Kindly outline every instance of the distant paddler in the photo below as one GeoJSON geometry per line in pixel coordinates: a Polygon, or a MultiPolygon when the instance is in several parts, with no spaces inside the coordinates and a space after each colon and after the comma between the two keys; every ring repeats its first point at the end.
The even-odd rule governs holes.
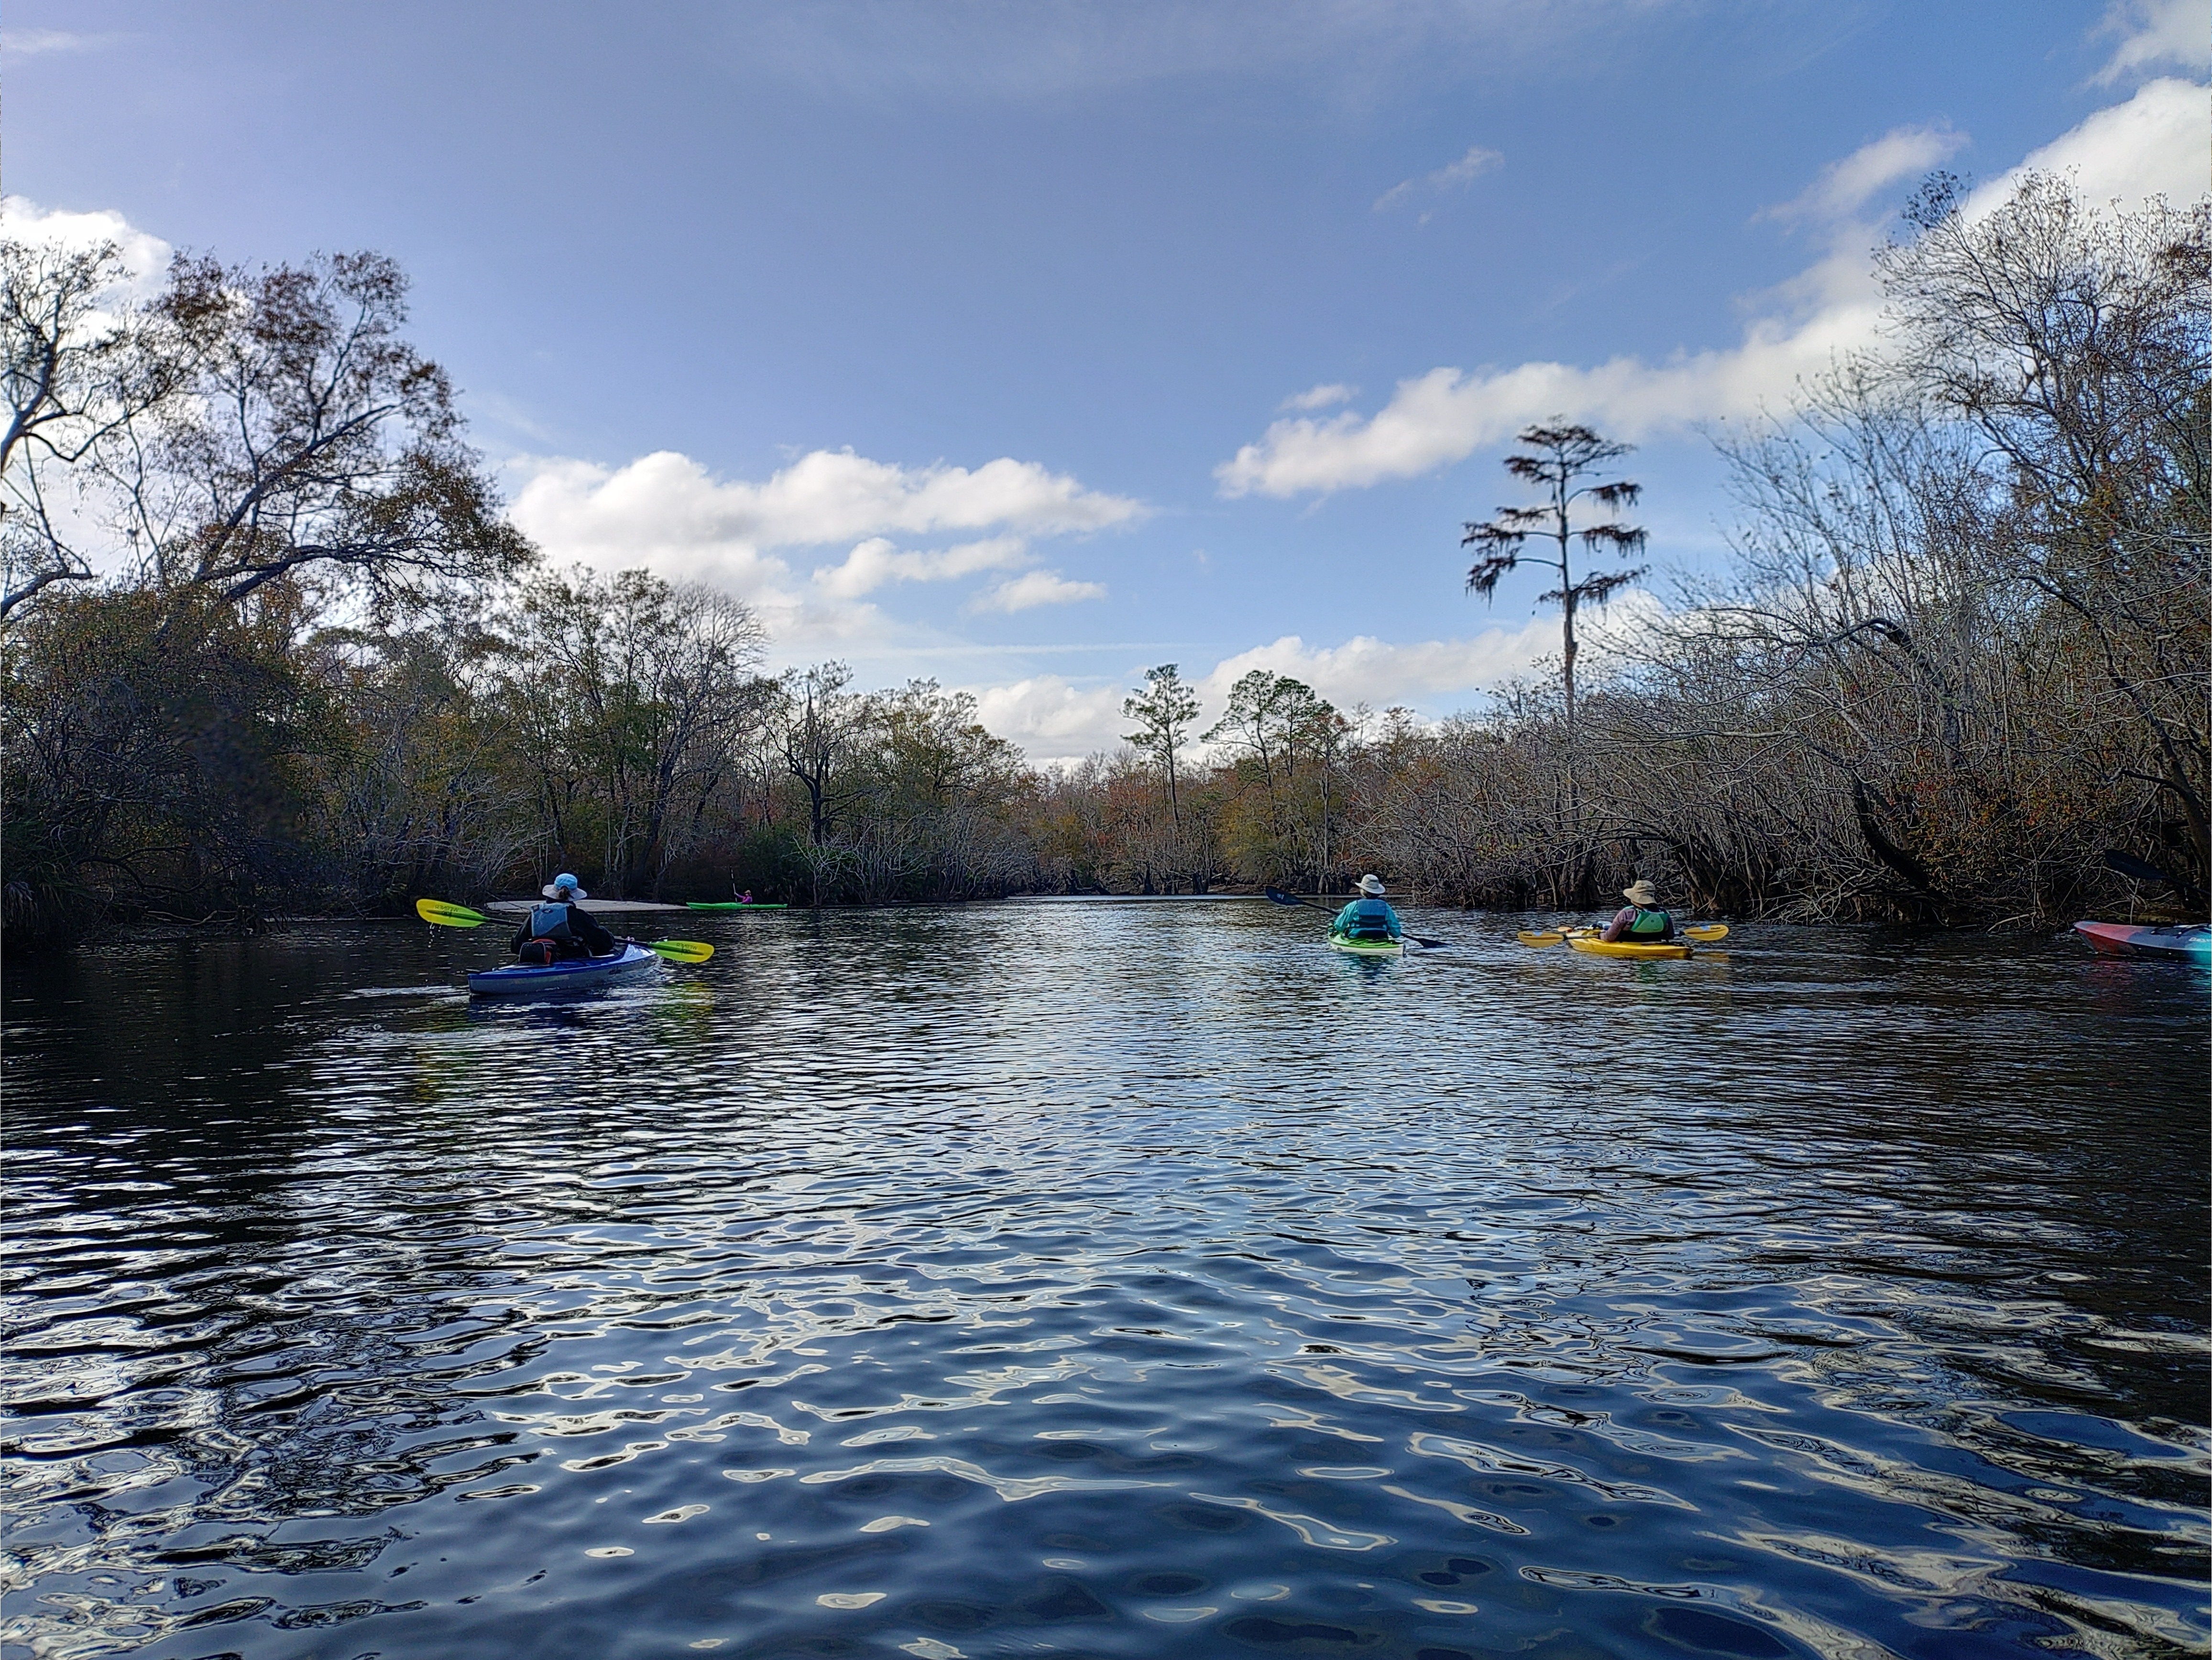
{"type": "Polygon", "coordinates": [[[1640,879],[1621,892],[1630,903],[1617,912],[1599,936],[1602,942],[1656,945],[1674,942],[1678,930],[1670,912],[1656,908],[1656,891],[1650,880],[1640,879]]]}
{"type": "Polygon", "coordinates": [[[1332,921],[1330,933],[1348,940],[1401,940],[1403,932],[1401,919],[1383,897],[1385,885],[1373,873],[1364,875],[1358,885],[1361,897],[1347,903],[1332,921]]]}
{"type": "Polygon", "coordinates": [[[520,963],[542,966],[560,961],[610,955],[617,949],[614,937],[576,902],[588,897],[573,873],[562,873],[540,891],[548,903],[535,905],[511,939],[511,947],[520,963]]]}

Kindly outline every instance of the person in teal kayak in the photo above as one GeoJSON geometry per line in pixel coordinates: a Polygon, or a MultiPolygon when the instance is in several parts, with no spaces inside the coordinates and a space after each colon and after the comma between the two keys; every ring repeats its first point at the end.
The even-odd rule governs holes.
{"type": "Polygon", "coordinates": [[[1656,908],[1656,892],[1650,880],[1640,879],[1621,893],[1631,903],[1617,912],[1602,932],[1601,939],[1607,943],[1658,944],[1674,941],[1678,930],[1670,912],[1656,908]]]}
{"type": "Polygon", "coordinates": [[[1361,897],[1347,903],[1331,923],[1331,933],[1343,938],[1355,939],[1400,939],[1402,936],[1402,924],[1392,907],[1384,900],[1385,885],[1370,873],[1362,877],[1358,887],[1361,897]]]}
{"type": "Polygon", "coordinates": [[[562,873],[541,890],[547,902],[534,906],[512,939],[511,948],[521,963],[543,964],[613,953],[617,946],[612,935],[576,903],[587,897],[574,874],[562,873]]]}

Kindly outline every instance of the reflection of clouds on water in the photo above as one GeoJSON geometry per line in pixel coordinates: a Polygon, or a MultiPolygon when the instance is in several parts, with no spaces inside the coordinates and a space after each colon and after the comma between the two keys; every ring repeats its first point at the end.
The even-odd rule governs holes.
{"type": "Polygon", "coordinates": [[[724,949],[705,967],[540,1011],[396,995],[429,959],[419,938],[371,930],[172,964],[132,1002],[103,980],[146,965],[80,961],[10,982],[11,1371],[24,1453],[10,1474],[30,1573],[70,1601],[11,1605],[7,1640],[93,1646],[223,1612],[223,1645],[273,1657],[301,1620],[342,1620],[356,1649],[496,1655],[546,1584],[592,1642],[658,1610],[672,1642],[1091,1645],[1141,1628],[1158,1653],[1387,1640],[1444,1651],[1566,1629],[1613,1653],[1846,1651],[1963,1619],[2046,1644],[2094,1629],[2201,1647],[2193,1584],[2203,1474],[2195,1197],[2204,1038],[2187,985],[2113,988],[2068,958],[1971,942],[1745,928],[1732,974],[1521,951],[1505,918],[1416,919],[1465,949],[1348,975],[1297,917],[1261,906],[974,907],[702,926],[724,949]]]}

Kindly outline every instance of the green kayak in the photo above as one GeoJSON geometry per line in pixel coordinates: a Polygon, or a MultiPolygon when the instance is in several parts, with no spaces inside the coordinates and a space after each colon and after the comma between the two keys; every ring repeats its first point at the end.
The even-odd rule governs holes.
{"type": "Polygon", "coordinates": [[[1334,950],[1357,956],[1385,956],[1403,954],[1402,941],[1387,939],[1352,939],[1332,933],[1328,937],[1328,943],[1334,950]]]}
{"type": "Polygon", "coordinates": [[[687,908],[708,911],[768,910],[788,909],[785,903],[775,903],[738,902],[687,902],[687,908]]]}

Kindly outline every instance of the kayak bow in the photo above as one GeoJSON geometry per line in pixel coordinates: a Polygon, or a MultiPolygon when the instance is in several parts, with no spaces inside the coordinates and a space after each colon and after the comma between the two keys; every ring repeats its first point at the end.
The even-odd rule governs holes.
{"type": "Polygon", "coordinates": [[[2187,961],[2200,964],[2212,964],[2212,926],[2154,927],[2083,921],[2073,924],[2073,931],[2082,936],[2098,954],[2104,956],[2187,961]]]}

